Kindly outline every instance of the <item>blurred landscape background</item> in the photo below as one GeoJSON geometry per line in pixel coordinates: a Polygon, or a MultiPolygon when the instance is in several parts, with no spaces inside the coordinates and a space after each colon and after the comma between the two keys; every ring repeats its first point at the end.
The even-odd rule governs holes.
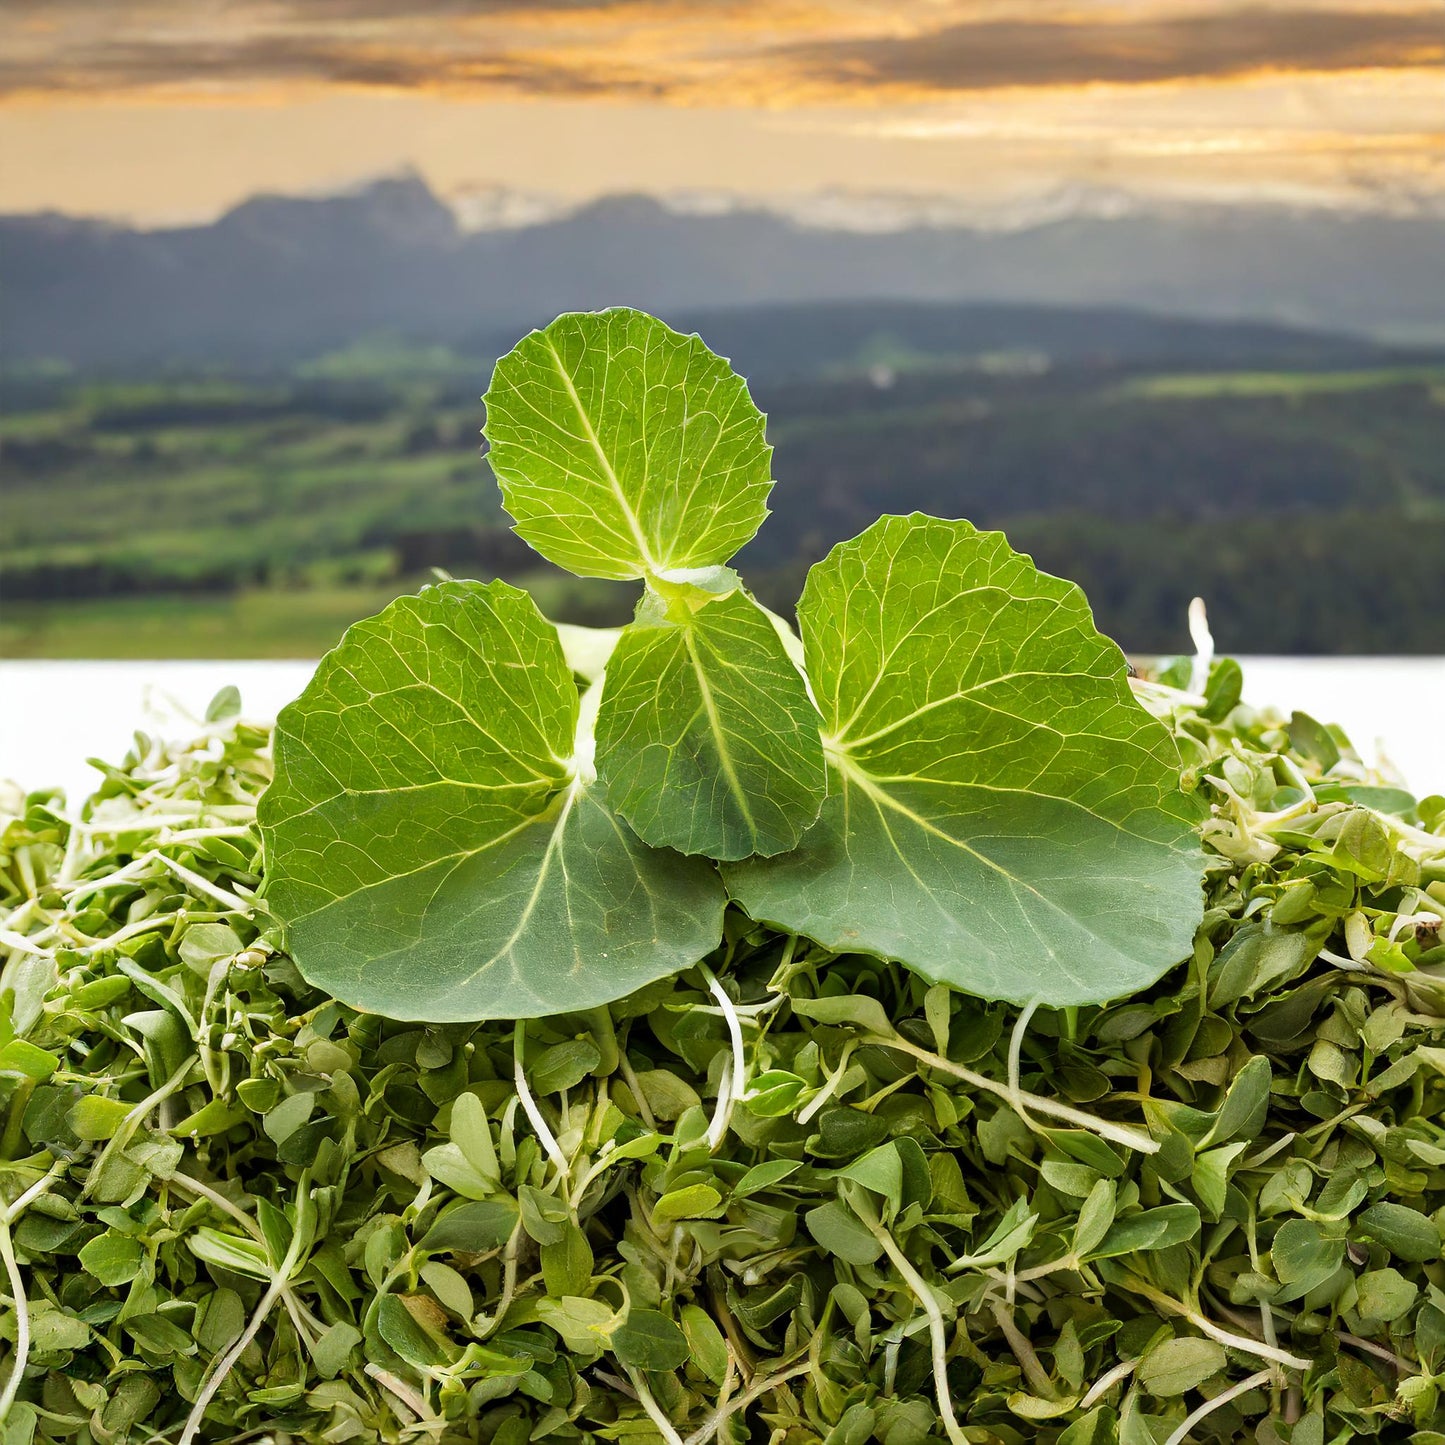
{"type": "Polygon", "coordinates": [[[481,397],[497,355],[562,309],[645,306],[733,359],[771,419],[776,513],[743,559],[767,604],[788,610],[809,564],[883,511],[923,510],[1002,529],[1043,566],[1084,585],[1103,628],[1135,653],[1183,650],[1188,598],[1203,594],[1221,648],[1256,653],[1436,653],[1445,640],[1445,7],[1360,5],[954,3],[680,6],[663,2],[391,5],[385,0],[199,5],[20,0],[0,46],[0,507],[0,654],[11,657],[308,657],[432,569],[526,583],[555,617],[613,623],[631,611],[630,589],[558,574],[511,535],[480,445],[481,397]]]}

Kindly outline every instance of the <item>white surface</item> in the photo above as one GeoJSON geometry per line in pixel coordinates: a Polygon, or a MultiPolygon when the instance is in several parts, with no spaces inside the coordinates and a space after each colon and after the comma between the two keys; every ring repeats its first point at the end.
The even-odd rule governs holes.
{"type": "MultiPolygon", "coordinates": [[[[84,796],[99,777],[84,761],[92,755],[120,762],[136,729],[184,734],[190,718],[200,718],[213,694],[230,683],[239,687],[246,716],[269,719],[304,687],[314,664],[302,661],[0,661],[0,777],[12,777],[28,788],[62,784],[74,800],[84,796]]],[[[1299,708],[1324,721],[1340,723],[1367,759],[1374,761],[1379,748],[1416,793],[1445,792],[1445,658],[1258,658],[1243,658],[1246,701],[1286,711],[1299,708]]]]}
{"type": "Polygon", "coordinates": [[[129,749],[136,730],[182,737],[202,718],[212,697],[227,684],[239,687],[245,716],[269,720],[304,688],[315,666],[310,661],[30,661],[0,660],[0,778],[10,777],[27,789],[60,785],[74,802],[91,792],[101,776],[85,762],[91,756],[118,764],[129,749]]]}

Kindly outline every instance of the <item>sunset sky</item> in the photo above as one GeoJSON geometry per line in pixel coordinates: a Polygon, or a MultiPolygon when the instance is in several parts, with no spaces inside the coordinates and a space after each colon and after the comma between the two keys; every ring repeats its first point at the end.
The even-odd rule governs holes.
{"type": "Polygon", "coordinates": [[[1194,0],[604,0],[169,0],[6,0],[0,43],[0,210],[58,209],[160,222],[206,218],[255,191],[329,188],[412,163],[443,193],[493,184],[578,198],[619,190],[721,190],[769,198],[833,188],[950,195],[988,206],[1080,184],[1187,197],[1351,202],[1445,196],[1445,0],[1294,0],[1240,5],[1194,0]]]}

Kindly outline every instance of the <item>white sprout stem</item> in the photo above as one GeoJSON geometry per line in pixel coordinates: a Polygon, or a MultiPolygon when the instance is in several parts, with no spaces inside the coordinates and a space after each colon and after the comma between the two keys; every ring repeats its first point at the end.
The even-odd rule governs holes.
{"type": "Polygon", "coordinates": [[[287,1289],[290,1277],[301,1257],[304,1235],[299,1207],[292,1238],[287,1252],[274,1278],[258,1304],[244,1332],[212,1369],[187,1418],[178,1445],[193,1445],[210,1403],[224,1381],[259,1332],[265,1320],[287,1289]]]}
{"type": "Polygon", "coordinates": [[[1306,795],[1299,801],[1283,809],[1273,812],[1259,812],[1252,810],[1248,804],[1240,800],[1241,813],[1247,814],[1247,824],[1256,831],[1270,832],[1310,813],[1318,811],[1320,806],[1310,787],[1306,782],[1306,795]]]}
{"type": "Polygon", "coordinates": [[[1188,610],[1188,627],[1195,649],[1192,661],[1188,692],[1201,695],[1206,687],[1216,645],[1209,627],[1205,602],[1200,596],[1191,600],[1188,610]]]}
{"type": "Polygon", "coordinates": [[[889,1232],[883,1228],[871,1207],[860,1200],[854,1203],[855,1210],[882,1247],[925,1313],[930,1336],[932,1364],[938,1407],[951,1445],[967,1445],[967,1440],[956,1418],[947,1381],[947,1326],[933,1291],[914,1268],[889,1232]]]}
{"type": "Polygon", "coordinates": [[[713,1116],[709,1123],[706,1138],[707,1145],[710,1153],[714,1153],[720,1148],[729,1127],[735,1102],[732,1090],[731,1073],[723,1075],[719,1085],[713,1116]]]}
{"type": "Polygon", "coordinates": [[[70,893],[68,901],[72,903],[77,899],[116,885],[137,882],[136,875],[151,863],[158,863],[168,868],[191,889],[220,903],[227,909],[249,917],[253,906],[251,902],[213,883],[156,849],[152,849],[104,877],[82,883],[70,893]]]}
{"type": "Polygon", "coordinates": [[[28,1361],[30,1346],[30,1318],[24,1283],[15,1256],[8,1217],[0,1218],[0,1257],[3,1261],[16,1314],[16,1345],[10,1374],[0,1395],[0,1425],[6,1422],[16,1398],[28,1361]]]}
{"type": "Polygon", "coordinates": [[[1194,1427],[1209,1415],[1249,1391],[1269,1382],[1273,1374],[1271,1370],[1264,1370],[1243,1380],[1209,1400],[1190,1413],[1175,1431],[1167,1439],[1164,1445],[1184,1445],[1194,1427]]]}
{"type": "Polygon", "coordinates": [[[1242,1160],[1238,1166],[1239,1170],[1253,1170],[1261,1167],[1271,1158],[1292,1144],[1298,1136],[1295,1131],[1291,1131],[1267,1148],[1254,1155],[1242,1160]]]}
{"type": "Polygon", "coordinates": [[[736,1381],[737,1371],[737,1361],[730,1346],[726,1346],[727,1362],[724,1379],[720,1387],[717,1407],[703,1424],[685,1439],[684,1445],[702,1445],[714,1438],[729,1415],[729,1404],[736,1381]]]}
{"type": "Polygon", "coordinates": [[[1203,1333],[1223,1345],[1262,1360],[1302,1371],[1311,1369],[1311,1361],[1260,1341],[1222,1328],[1189,1306],[1131,1276],[1125,1286],[1130,1291],[1142,1295],[1161,1307],[1185,1318],[1203,1333]]]}
{"type": "Polygon", "coordinates": [[[164,842],[169,843],[192,842],[221,837],[246,837],[254,832],[251,824],[236,824],[212,827],[175,828],[176,820],[148,820],[148,826],[166,828],[164,842]]]}
{"type": "MultiPolygon", "coordinates": [[[[164,914],[154,914],[146,918],[125,926],[113,933],[96,939],[78,950],[86,955],[112,951],[122,942],[145,933],[173,926],[181,915],[178,911],[164,914]]],[[[191,913],[189,921],[196,921],[198,915],[191,913]]]]}
{"type": "Polygon", "coordinates": [[[191,1068],[192,1060],[188,1057],[175,1073],[142,1101],[131,1108],[120,1122],[111,1138],[107,1141],[89,1170],[82,1192],[83,1198],[88,1196],[99,1180],[101,1172],[114,1151],[124,1148],[137,1128],[153,1110],[181,1088],[191,1068]]]}
{"type": "Polygon", "coordinates": [[[709,1152],[716,1152],[726,1136],[736,1101],[745,1093],[747,1085],[746,1063],[740,1021],[730,998],[710,968],[704,963],[699,963],[698,968],[725,1019],[731,1044],[731,1074],[725,1075],[719,1087],[716,1108],[707,1133],[709,1152]]]}
{"type": "Polygon", "coordinates": [[[97,879],[86,880],[75,887],[66,895],[66,902],[73,906],[76,901],[91,894],[119,884],[133,882],[135,874],[153,859],[153,854],[145,854],[133,859],[118,869],[97,879]]]}
{"type": "Polygon", "coordinates": [[[1402,1375],[1409,1375],[1414,1372],[1411,1365],[1395,1353],[1375,1343],[1346,1332],[1336,1332],[1336,1338],[1342,1343],[1370,1354],[1389,1363],[1402,1375]]]}
{"type": "Polygon", "coordinates": [[[62,886],[72,882],[80,866],[82,838],[88,835],[88,827],[77,820],[66,818],[70,829],[59,869],[55,877],[55,882],[62,886]]]}
{"type": "Polygon", "coordinates": [[[1275,1328],[1272,1308],[1266,1302],[1260,1301],[1260,1331],[1267,1345],[1278,1349],[1278,1338],[1275,1328]]]}
{"type": "MultiPolygon", "coordinates": [[[[778,1009],[789,997],[785,994],[776,994],[769,998],[757,1003],[747,1005],[730,1003],[729,1008],[738,1018],[753,1020],[778,1009]]],[[[726,1010],[704,1004],[697,1004],[692,1006],[695,1012],[716,1016],[725,1016],[726,1010]]]]}
{"type": "MultiPolygon", "coordinates": [[[[1152,1154],[1159,1151],[1161,1144],[1144,1132],[1103,1119],[1054,1100],[1020,1090],[1017,1094],[1033,1112],[1064,1120],[1138,1152],[1152,1154]]],[[[1014,1091],[1008,1086],[913,1044],[901,1035],[871,1035],[868,1041],[907,1053],[939,1071],[950,1074],[978,1088],[1014,1103],[1014,1091]]]]}
{"type": "Polygon", "coordinates": [[[24,1191],[11,1203],[0,1211],[0,1219],[7,1225],[13,1224],[33,1201],[48,1190],[49,1185],[66,1172],[68,1165],[65,1160],[56,1160],[42,1177],[24,1191]]]}
{"type": "Polygon", "coordinates": [[[1119,1362],[1096,1381],[1079,1402],[1078,1409],[1084,1411],[1090,1409],[1113,1386],[1129,1376],[1136,1369],[1138,1362],[1137,1358],[1119,1362]]]}
{"type": "Polygon", "coordinates": [[[625,1045],[619,1044],[619,1069],[635,1103],[642,1121],[650,1131],[657,1132],[657,1125],[646,1099],[641,1085],[627,1057],[625,1045]]]}
{"type": "Polygon", "coordinates": [[[1198,708],[1206,706],[1208,699],[1204,696],[1149,679],[1130,677],[1128,681],[1132,692],[1143,702],[1155,701],[1168,704],[1172,707],[1183,706],[1198,708]]]}
{"type": "Polygon", "coordinates": [[[810,1359],[800,1364],[793,1366],[754,1384],[743,1394],[728,1405],[725,1385],[722,1403],[712,1419],[686,1440],[685,1445],[706,1445],[707,1441],[715,1437],[725,1423],[734,1415],[744,1410],[757,1399],[791,1380],[812,1370],[814,1366],[810,1359]]]}
{"type": "MultiPolygon", "coordinates": [[[[216,1191],[187,1175],[177,1172],[168,1177],[167,1184],[180,1187],[185,1192],[191,1192],[234,1220],[254,1239],[264,1244],[264,1235],[254,1221],[241,1209],[216,1191]]],[[[302,1339],[308,1338],[307,1324],[313,1330],[324,1331],[326,1327],[294,1293],[288,1284],[283,1294],[283,1301],[302,1339]]]]}
{"type": "Polygon", "coordinates": [[[244,916],[250,916],[252,904],[238,895],[218,886],[164,854],[157,851],[154,856],[173,872],[193,890],[210,897],[244,916]]]}
{"type": "Polygon", "coordinates": [[[629,1366],[624,1366],[641,1404],[667,1445],[686,1445],[686,1443],[658,1404],[640,1373],[629,1366]]]}
{"type": "Polygon", "coordinates": [[[1014,1111],[1030,1129],[1036,1130],[1036,1126],[1025,1105],[1020,1080],[1021,1052],[1023,1041],[1027,1027],[1038,1006],[1038,1000],[1031,1000],[1021,1011],[1011,1035],[1007,1059],[1009,1099],[1014,1111]]]}
{"type": "Polygon", "coordinates": [[[526,1080],[523,1061],[525,1034],[523,1022],[519,1021],[514,1036],[514,1081],[520,1103],[547,1156],[556,1168],[564,1181],[570,1178],[570,1165],[539,1108],[526,1080]]]}
{"type": "MultiPolygon", "coordinates": [[[[198,824],[206,817],[246,819],[252,817],[254,811],[249,805],[197,803],[196,812],[154,816],[141,811],[125,817],[86,821],[69,817],[65,820],[81,836],[113,836],[146,828],[164,828],[198,824]]],[[[240,821],[226,826],[191,830],[201,836],[244,836],[252,831],[252,823],[240,821]]]]}
{"type": "Polygon", "coordinates": [[[598,1156],[588,1167],[574,1189],[571,1201],[574,1207],[578,1206],[585,1197],[592,1185],[601,1175],[618,1162],[614,1142],[606,1139],[601,1146],[598,1156]]]}
{"type": "MultiPolygon", "coordinates": [[[[421,1420],[432,1418],[432,1411],[420,1394],[405,1382],[371,1361],[364,1368],[364,1373],[379,1383],[382,1388],[400,1402],[407,1413],[421,1420]]],[[[403,1425],[412,1425],[415,1421],[403,1418],[403,1425]]]]}
{"type": "Polygon", "coordinates": [[[1012,1271],[1008,1277],[1012,1283],[1022,1284],[1031,1282],[1066,1269],[1076,1271],[1081,1267],[1081,1262],[1072,1251],[1058,1258],[1021,1271],[1012,1271]]]}
{"type": "Polygon", "coordinates": [[[27,896],[32,900],[38,900],[39,890],[28,846],[22,846],[15,851],[14,860],[23,882],[27,896]]]}
{"type": "Polygon", "coordinates": [[[220,985],[229,974],[232,959],[219,959],[210,969],[197,1023],[196,1040],[203,1071],[214,1095],[224,1095],[229,1077],[229,1057],[223,1053],[219,1058],[209,1043],[209,1015],[220,985]]]}
{"type": "Polygon", "coordinates": [[[42,957],[47,956],[47,951],[30,940],[8,929],[0,928],[0,947],[42,957]]]}
{"type": "Polygon", "coordinates": [[[473,1329],[477,1339],[484,1341],[499,1328],[515,1294],[519,1265],[518,1257],[524,1228],[519,1221],[512,1231],[504,1250],[504,1265],[502,1291],[496,1308],[489,1319],[480,1313],[473,1322],[473,1329]]]}
{"type": "Polygon", "coordinates": [[[796,1117],[798,1124],[805,1125],[814,1117],[833,1096],[841,1084],[850,1062],[853,1045],[851,1042],[845,1045],[836,1070],[827,1076],[827,1082],[796,1117]]]}
{"type": "Polygon", "coordinates": [[[1445,918],[1420,906],[1423,901],[1429,901],[1428,896],[1417,890],[1415,897],[1408,910],[1403,910],[1397,914],[1388,932],[1388,941],[1395,942],[1403,929],[1412,925],[1437,925],[1445,922],[1445,918]]]}

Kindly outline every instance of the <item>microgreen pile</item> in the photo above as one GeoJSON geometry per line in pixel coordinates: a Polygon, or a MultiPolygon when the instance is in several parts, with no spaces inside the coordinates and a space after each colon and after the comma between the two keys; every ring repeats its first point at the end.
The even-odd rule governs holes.
{"type": "Polygon", "coordinates": [[[729,912],[726,941],[705,964],[607,1005],[522,1023],[416,1025],[358,1013],[306,984],[252,901],[261,879],[254,801],[270,776],[267,733],[219,707],[198,738],[175,747],[147,737],[74,814],[44,792],[10,800],[4,830],[4,1223],[5,1441],[520,1441],[1053,1442],[1444,1440],[1445,1006],[1445,812],[1369,775],[1334,730],[1237,706],[1238,669],[1223,662],[1204,697],[1136,684],[1181,742],[1187,782],[1209,801],[1207,909],[1191,958],[1150,989],[1106,1006],[1032,1010],[975,999],[864,955],[837,955],[729,912]]]}
{"type": "Polygon", "coordinates": [[[444,581],[352,628],[273,729],[245,721],[231,689],[179,744],[144,735],[80,807],[46,791],[0,798],[0,1341],[0,1445],[658,1442],[668,1445],[1187,1445],[1340,1445],[1358,1438],[1445,1445],[1445,798],[1419,799],[1364,765],[1339,729],[1245,706],[1239,666],[1199,655],[1133,678],[1076,590],[966,523],[887,517],[812,569],[792,626],[758,607],[729,563],[762,522],[770,479],[761,417],[724,361],[638,312],[562,318],[500,362],[487,402],[493,465],[521,534],[559,566],[643,584],[635,622],[617,633],[553,626],[513,587],[444,581]]]}

